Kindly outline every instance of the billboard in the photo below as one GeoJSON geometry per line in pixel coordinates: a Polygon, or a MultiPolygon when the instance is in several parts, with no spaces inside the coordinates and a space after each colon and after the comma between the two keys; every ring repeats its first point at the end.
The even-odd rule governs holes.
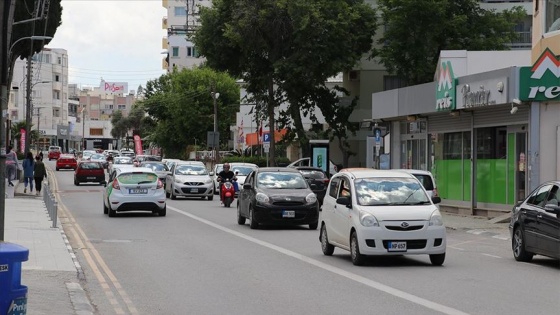
{"type": "Polygon", "coordinates": [[[124,82],[111,82],[101,81],[101,85],[100,88],[101,92],[108,93],[124,94],[128,93],[128,83],[124,82]]]}

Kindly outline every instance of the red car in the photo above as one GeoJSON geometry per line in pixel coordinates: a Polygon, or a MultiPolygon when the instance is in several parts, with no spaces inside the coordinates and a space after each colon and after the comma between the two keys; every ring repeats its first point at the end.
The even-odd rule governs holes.
{"type": "Polygon", "coordinates": [[[48,153],[48,157],[49,161],[53,159],[55,159],[55,160],[59,158],[61,153],[61,148],[58,146],[50,146],[49,149],[48,153]]]}
{"type": "Polygon", "coordinates": [[[77,161],[74,155],[64,154],[63,154],[57,159],[56,166],[56,170],[58,171],[61,169],[70,169],[75,170],[77,167],[77,161]]]}
{"type": "Polygon", "coordinates": [[[91,182],[95,182],[105,186],[106,184],[105,175],[105,171],[102,165],[98,162],[86,161],[81,161],[78,165],[75,171],[74,178],[74,183],[77,187],[80,183],[91,182]]]}

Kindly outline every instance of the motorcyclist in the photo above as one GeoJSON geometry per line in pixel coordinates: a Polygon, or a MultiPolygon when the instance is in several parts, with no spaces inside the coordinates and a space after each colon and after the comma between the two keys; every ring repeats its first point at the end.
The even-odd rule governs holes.
{"type": "Polygon", "coordinates": [[[237,180],[234,172],[230,170],[230,164],[226,162],[223,166],[223,170],[219,173],[218,172],[218,177],[217,179],[220,184],[219,188],[220,194],[220,200],[222,200],[221,189],[224,181],[228,179],[231,181],[237,180]]]}

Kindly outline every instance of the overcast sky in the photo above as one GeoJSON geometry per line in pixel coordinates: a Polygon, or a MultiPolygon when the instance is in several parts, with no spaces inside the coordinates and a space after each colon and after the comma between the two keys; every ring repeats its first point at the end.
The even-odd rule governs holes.
{"type": "Polygon", "coordinates": [[[155,79],[166,72],[162,69],[163,50],[161,46],[162,38],[167,34],[162,28],[162,18],[167,15],[167,11],[163,8],[161,0],[62,0],[63,11],[62,18],[62,25],[58,28],[54,37],[47,47],[66,49],[68,53],[69,83],[76,83],[80,87],[100,85],[101,78],[108,82],[127,82],[129,90],[137,90],[139,85],[145,87],[148,80],[155,79]]]}

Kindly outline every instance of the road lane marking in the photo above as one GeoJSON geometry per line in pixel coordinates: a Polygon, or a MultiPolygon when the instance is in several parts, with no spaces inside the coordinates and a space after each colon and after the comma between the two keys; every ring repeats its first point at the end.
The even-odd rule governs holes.
{"type": "Polygon", "coordinates": [[[54,182],[54,189],[59,208],[66,217],[71,226],[67,226],[78,246],[82,251],[87,262],[103,290],[106,297],[116,314],[124,314],[126,313],[111,289],[111,283],[128,308],[130,314],[135,315],[139,314],[139,313],[126,292],[122,287],[117,279],[101,257],[98,251],[97,251],[71,213],[62,201],[58,192],[58,183],[55,177],[54,182]],[[98,266],[98,263],[109,279],[110,283],[108,283],[98,266]]]}
{"type": "Polygon", "coordinates": [[[501,259],[503,257],[499,256],[489,254],[483,253],[482,253],[482,255],[495,258],[501,259]]]}
{"type": "Polygon", "coordinates": [[[352,273],[308,257],[267,242],[255,238],[233,230],[222,226],[210,221],[167,205],[167,208],[178,213],[225,232],[270,249],[294,258],[346,278],[383,292],[408,301],[425,307],[445,314],[456,315],[464,315],[469,314],[459,310],[428,300],[372,280],[352,273]]]}

